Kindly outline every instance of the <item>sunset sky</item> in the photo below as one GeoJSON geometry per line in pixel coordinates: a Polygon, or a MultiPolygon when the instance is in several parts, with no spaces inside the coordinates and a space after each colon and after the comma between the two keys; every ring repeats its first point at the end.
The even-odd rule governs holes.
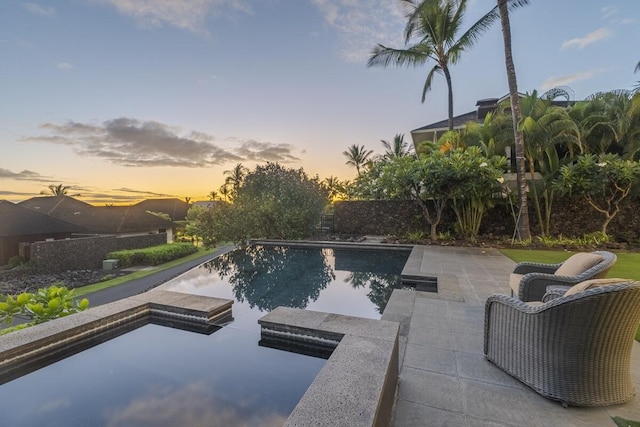
{"type": "MultiPolygon", "coordinates": [[[[399,132],[409,141],[411,130],[446,118],[446,82],[437,75],[423,105],[420,100],[424,79],[432,64],[417,69],[366,68],[366,62],[375,43],[403,48],[404,18],[396,0],[65,0],[33,1],[1,0],[0,9],[0,199],[18,201],[38,195],[51,184],[63,184],[92,204],[127,203],[153,197],[187,197],[203,201],[224,182],[224,172],[239,162],[252,169],[257,163],[276,161],[291,167],[302,167],[311,175],[352,179],[356,172],[347,166],[342,152],[351,144],[360,144],[381,153],[381,139],[390,140],[399,132]]],[[[632,88],[640,78],[633,70],[640,57],[640,1],[531,0],[531,5],[516,11],[511,17],[514,56],[520,92],[544,91],[557,86],[568,86],[579,100],[599,91],[632,88]]],[[[452,69],[455,115],[473,111],[477,99],[503,96],[508,92],[499,22],[452,69]]],[[[465,29],[496,3],[489,0],[470,0],[465,29]]]]}

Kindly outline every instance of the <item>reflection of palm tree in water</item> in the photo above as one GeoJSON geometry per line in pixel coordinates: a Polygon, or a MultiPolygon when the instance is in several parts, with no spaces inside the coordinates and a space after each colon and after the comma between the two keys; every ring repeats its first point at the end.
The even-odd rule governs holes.
{"type": "Polygon", "coordinates": [[[210,272],[217,272],[221,279],[227,277],[232,286],[235,298],[240,302],[247,301],[252,309],[256,307],[263,311],[269,311],[281,306],[305,308],[309,302],[317,300],[320,293],[336,277],[321,248],[298,248],[267,246],[250,246],[244,249],[232,251],[207,262],[204,266],[210,272]]]}
{"type": "Polygon", "coordinates": [[[384,310],[393,290],[401,288],[401,279],[399,274],[389,274],[362,272],[353,272],[345,279],[353,288],[370,287],[367,296],[372,303],[376,306],[379,313],[383,313],[384,310]]]}

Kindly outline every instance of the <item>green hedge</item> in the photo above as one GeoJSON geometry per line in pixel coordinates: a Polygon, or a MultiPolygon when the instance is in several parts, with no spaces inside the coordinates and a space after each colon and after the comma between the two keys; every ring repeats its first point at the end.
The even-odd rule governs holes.
{"type": "Polygon", "coordinates": [[[107,259],[117,259],[120,263],[120,267],[126,267],[142,265],[159,265],[194,253],[198,250],[192,243],[173,243],[169,244],[156,246],[140,249],[124,250],[107,253],[107,259]]]}

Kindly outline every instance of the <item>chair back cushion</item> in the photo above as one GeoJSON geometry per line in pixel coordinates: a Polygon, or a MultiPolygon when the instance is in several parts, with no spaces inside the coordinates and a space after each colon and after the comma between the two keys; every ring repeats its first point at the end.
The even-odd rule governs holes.
{"type": "Polygon", "coordinates": [[[613,278],[606,278],[604,279],[597,279],[587,280],[579,283],[573,286],[567,290],[564,296],[568,296],[596,287],[628,282],[630,281],[629,279],[613,278]]]}
{"type": "Polygon", "coordinates": [[[580,252],[573,255],[569,258],[556,270],[555,275],[566,276],[575,276],[580,274],[591,268],[603,260],[601,255],[590,253],[580,252]]]}

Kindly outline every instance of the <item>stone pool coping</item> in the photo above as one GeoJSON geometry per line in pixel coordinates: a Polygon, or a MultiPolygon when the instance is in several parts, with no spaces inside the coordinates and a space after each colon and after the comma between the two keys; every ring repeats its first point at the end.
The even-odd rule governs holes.
{"type": "Polygon", "coordinates": [[[398,379],[398,348],[399,322],[370,319],[284,307],[278,307],[257,321],[262,326],[262,338],[270,334],[296,336],[304,340],[320,339],[326,342],[339,341],[329,358],[286,421],[285,426],[327,426],[348,425],[352,427],[385,426],[390,425],[398,379]]]}

